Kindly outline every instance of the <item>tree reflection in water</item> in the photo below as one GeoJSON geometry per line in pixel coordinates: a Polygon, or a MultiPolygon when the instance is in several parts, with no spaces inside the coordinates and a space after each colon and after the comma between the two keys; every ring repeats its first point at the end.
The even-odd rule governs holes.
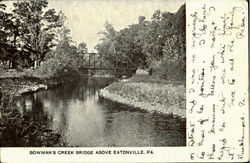
{"type": "Polygon", "coordinates": [[[107,100],[98,96],[99,89],[108,85],[114,79],[94,78],[86,78],[84,79],[74,81],[53,89],[41,91],[36,93],[23,96],[22,99],[26,102],[22,102],[23,113],[27,116],[41,123],[55,132],[60,134],[65,146],[83,146],[81,147],[94,146],[102,147],[109,146],[181,146],[185,146],[186,142],[186,138],[185,120],[170,116],[158,114],[153,114],[134,108],[107,100]]]}

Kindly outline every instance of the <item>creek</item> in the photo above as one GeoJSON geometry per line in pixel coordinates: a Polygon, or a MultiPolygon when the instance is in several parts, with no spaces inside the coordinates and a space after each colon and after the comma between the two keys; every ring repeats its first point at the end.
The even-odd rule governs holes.
{"type": "Polygon", "coordinates": [[[22,95],[18,105],[21,113],[31,117],[36,120],[43,123],[49,128],[61,134],[61,138],[66,142],[66,146],[92,147],[107,147],[111,146],[118,147],[123,147],[127,146],[134,147],[159,146],[186,146],[186,124],[185,120],[173,116],[154,113],[154,114],[121,104],[110,101],[99,96],[99,90],[107,86],[115,80],[111,78],[81,78],[81,79],[66,83],[58,87],[33,93],[22,95]]]}

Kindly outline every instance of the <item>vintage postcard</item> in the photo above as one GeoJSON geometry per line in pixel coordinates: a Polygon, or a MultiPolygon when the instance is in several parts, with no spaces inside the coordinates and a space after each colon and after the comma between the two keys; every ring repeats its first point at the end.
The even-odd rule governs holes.
{"type": "Polygon", "coordinates": [[[249,125],[248,32],[248,2],[244,0],[136,0],[26,0],[8,1],[0,1],[0,162],[191,162],[249,162],[249,125]]]}

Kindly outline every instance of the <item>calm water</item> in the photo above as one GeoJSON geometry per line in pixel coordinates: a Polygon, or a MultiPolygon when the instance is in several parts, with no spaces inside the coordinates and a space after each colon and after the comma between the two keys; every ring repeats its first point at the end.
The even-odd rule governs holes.
{"type": "Polygon", "coordinates": [[[99,97],[99,89],[104,87],[111,83],[113,79],[103,78],[86,78],[65,84],[59,87],[53,89],[41,91],[33,94],[23,95],[20,104],[20,110],[25,114],[32,117],[37,120],[44,123],[52,129],[61,134],[63,139],[67,144],[67,146],[130,146],[134,147],[139,146],[185,146],[186,136],[185,120],[163,115],[150,113],[116,103],[110,101],[99,97]]]}

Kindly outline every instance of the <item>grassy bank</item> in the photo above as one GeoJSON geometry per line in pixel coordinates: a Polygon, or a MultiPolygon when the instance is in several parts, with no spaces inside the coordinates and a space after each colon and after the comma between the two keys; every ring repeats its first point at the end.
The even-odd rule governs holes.
{"type": "Polygon", "coordinates": [[[105,88],[100,91],[102,96],[111,100],[129,105],[143,109],[152,112],[159,112],[165,114],[172,114],[184,118],[186,117],[186,102],[185,83],[181,81],[172,81],[162,80],[158,78],[153,76],[143,75],[136,75],[129,79],[121,80],[112,84],[105,88]]]}
{"type": "Polygon", "coordinates": [[[65,81],[65,79],[59,78],[40,78],[23,76],[15,77],[10,77],[0,78],[0,141],[0,147],[11,147],[15,146],[26,147],[24,146],[31,147],[54,146],[63,146],[63,142],[61,142],[60,136],[61,135],[46,127],[47,126],[46,122],[40,122],[33,118],[24,114],[21,114],[16,104],[18,96],[25,93],[32,92],[42,89],[46,89],[50,87],[58,85],[65,81]]]}
{"type": "Polygon", "coordinates": [[[66,81],[73,80],[80,77],[80,73],[73,73],[71,74],[70,72],[64,73],[60,73],[56,75],[52,76],[44,70],[45,69],[40,68],[36,70],[30,69],[13,69],[5,70],[0,68],[0,94],[10,94],[14,96],[18,96],[24,93],[32,92],[36,91],[40,89],[46,89],[50,87],[56,86],[66,81]]]}
{"type": "Polygon", "coordinates": [[[60,79],[48,79],[44,78],[28,77],[23,77],[15,78],[17,77],[12,78],[10,77],[8,78],[0,78],[0,97],[4,96],[2,95],[7,95],[18,96],[25,93],[33,92],[37,91],[41,89],[46,89],[60,84],[64,81],[60,79]]]}

